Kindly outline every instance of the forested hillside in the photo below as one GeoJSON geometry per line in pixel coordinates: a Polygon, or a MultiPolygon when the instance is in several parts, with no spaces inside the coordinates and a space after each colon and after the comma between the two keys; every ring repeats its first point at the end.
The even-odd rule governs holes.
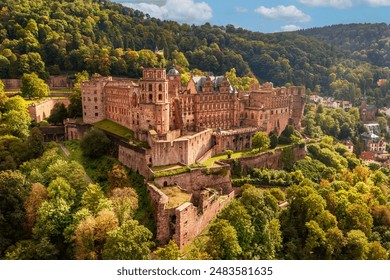
{"type": "Polygon", "coordinates": [[[377,66],[390,67],[390,57],[389,53],[390,49],[390,25],[383,23],[380,24],[358,24],[334,25],[321,28],[314,28],[297,31],[298,34],[315,38],[328,43],[329,44],[336,47],[350,52],[352,57],[353,58],[365,61],[377,66]]]}
{"type": "Polygon", "coordinates": [[[333,95],[334,87],[341,88],[337,93],[337,98],[343,98],[358,103],[363,91],[381,101],[386,100],[386,93],[379,92],[376,86],[376,81],[381,78],[390,78],[390,70],[377,67],[350,59],[347,53],[339,51],[320,41],[294,33],[284,34],[265,34],[249,31],[229,25],[224,27],[213,26],[206,24],[199,26],[181,25],[175,22],[157,20],[142,13],[108,1],[89,0],[61,1],[37,0],[0,0],[0,78],[13,78],[20,77],[25,73],[36,72],[41,78],[47,78],[49,74],[72,73],[86,70],[90,73],[99,73],[103,75],[111,75],[137,77],[141,74],[142,67],[169,66],[174,62],[187,72],[196,69],[217,74],[223,74],[235,67],[238,76],[254,75],[261,81],[271,81],[277,86],[288,84],[304,85],[310,89],[329,95],[333,95]],[[164,56],[155,56],[152,51],[157,47],[164,50],[164,56]]]}

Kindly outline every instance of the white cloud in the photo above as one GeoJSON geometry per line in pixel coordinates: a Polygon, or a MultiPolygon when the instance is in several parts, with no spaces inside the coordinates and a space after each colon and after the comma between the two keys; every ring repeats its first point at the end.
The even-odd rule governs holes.
{"type": "Polygon", "coordinates": [[[296,7],[292,5],[288,6],[280,5],[278,6],[269,8],[262,6],[256,9],[255,12],[256,12],[268,18],[272,19],[285,20],[291,22],[307,22],[311,21],[311,17],[300,10],[296,7]]]}
{"type": "Polygon", "coordinates": [[[244,13],[248,12],[248,9],[247,8],[239,7],[235,7],[236,12],[240,13],[244,13]]]}
{"type": "Polygon", "coordinates": [[[145,3],[131,3],[127,2],[122,4],[128,7],[139,10],[152,16],[164,20],[171,20],[176,21],[182,23],[197,23],[195,24],[203,23],[211,19],[213,15],[211,7],[207,3],[203,2],[196,3],[194,0],[167,0],[165,4],[161,6],[155,4],[145,3]]]}
{"type": "Polygon", "coordinates": [[[294,25],[284,25],[286,26],[282,26],[281,29],[281,30],[286,32],[299,30],[302,29],[300,26],[294,25]]]}
{"type": "Polygon", "coordinates": [[[317,7],[330,7],[342,9],[345,8],[349,8],[358,5],[365,5],[377,7],[384,6],[390,6],[390,0],[300,0],[300,4],[301,3],[308,6],[317,7]]]}

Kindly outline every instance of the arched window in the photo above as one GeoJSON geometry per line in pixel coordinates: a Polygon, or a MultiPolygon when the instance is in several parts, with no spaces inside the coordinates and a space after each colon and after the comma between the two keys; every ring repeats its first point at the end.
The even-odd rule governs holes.
{"type": "Polygon", "coordinates": [[[159,84],[159,91],[162,91],[162,84],[159,84]]]}

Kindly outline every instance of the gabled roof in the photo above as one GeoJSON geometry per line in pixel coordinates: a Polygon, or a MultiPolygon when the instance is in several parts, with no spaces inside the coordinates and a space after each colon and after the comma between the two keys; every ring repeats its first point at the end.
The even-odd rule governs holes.
{"type": "MultiPolygon", "coordinates": [[[[207,80],[209,78],[213,84],[214,88],[214,90],[217,90],[218,88],[222,83],[225,78],[225,76],[207,76],[209,77],[203,76],[194,76],[192,78],[196,86],[197,91],[198,93],[202,92],[202,88],[205,83],[207,80]]],[[[230,93],[234,93],[235,91],[235,89],[233,88],[228,80],[230,86],[229,91],[230,93]]]]}

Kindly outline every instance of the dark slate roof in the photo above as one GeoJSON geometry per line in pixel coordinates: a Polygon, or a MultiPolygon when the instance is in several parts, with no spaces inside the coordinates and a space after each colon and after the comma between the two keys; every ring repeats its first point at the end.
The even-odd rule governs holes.
{"type": "Polygon", "coordinates": [[[169,76],[179,76],[180,74],[180,72],[174,68],[173,68],[169,70],[167,74],[169,76]]]}
{"type": "MultiPolygon", "coordinates": [[[[202,76],[195,76],[192,78],[194,82],[195,82],[198,93],[201,92],[202,92],[202,88],[208,77],[202,76]]],[[[214,86],[215,91],[220,85],[225,77],[223,76],[209,76],[214,86]]],[[[229,92],[231,93],[235,92],[234,88],[230,85],[230,88],[229,92]]],[[[228,83],[230,84],[230,82],[228,83]]]]}

